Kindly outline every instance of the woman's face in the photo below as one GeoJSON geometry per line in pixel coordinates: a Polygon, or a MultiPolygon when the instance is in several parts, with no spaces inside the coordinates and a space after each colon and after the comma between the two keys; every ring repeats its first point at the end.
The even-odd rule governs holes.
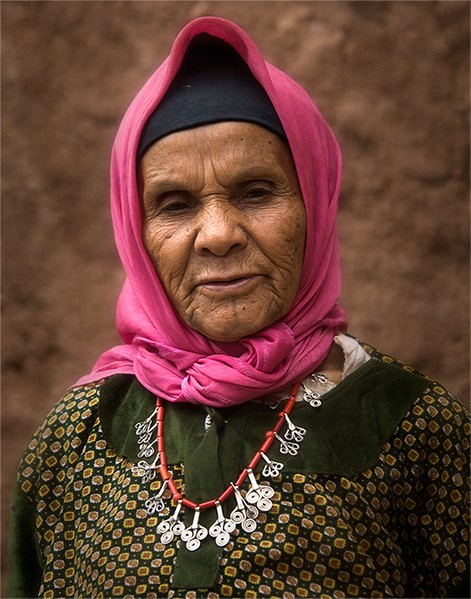
{"type": "Polygon", "coordinates": [[[281,319],[289,310],[299,286],[304,254],[306,215],[297,176],[289,149],[276,135],[261,127],[251,123],[225,122],[198,127],[168,135],[151,146],[140,162],[139,173],[144,215],[143,241],[169,297],[180,316],[187,325],[214,341],[233,342],[253,334],[281,319]]]}

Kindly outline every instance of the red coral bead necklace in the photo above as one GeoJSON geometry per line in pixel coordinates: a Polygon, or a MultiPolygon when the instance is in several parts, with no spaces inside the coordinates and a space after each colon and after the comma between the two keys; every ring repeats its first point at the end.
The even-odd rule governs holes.
{"type": "Polygon", "coordinates": [[[148,499],[146,505],[148,515],[164,511],[165,505],[163,499],[164,491],[168,488],[176,505],[174,513],[169,517],[160,521],[157,527],[162,543],[168,544],[178,535],[189,550],[194,551],[201,547],[201,543],[209,534],[220,547],[227,545],[230,539],[230,533],[240,526],[247,532],[253,532],[257,525],[256,521],[259,511],[269,511],[272,505],[271,498],[275,491],[267,484],[259,484],[255,478],[254,471],[262,459],[265,463],[262,475],[268,477],[277,476],[283,467],[282,463],[271,460],[267,455],[275,440],[280,443],[279,450],[281,454],[296,455],[306,430],[291,423],[289,416],[296,402],[296,397],[301,383],[297,382],[292,388],[288,400],[279,413],[275,426],[266,432],[264,441],[247,467],[243,469],[236,481],[231,483],[218,497],[201,503],[196,503],[185,497],[177,487],[167,466],[164,438],[164,423],[165,407],[162,398],[157,398],[155,411],[144,421],[136,425],[141,456],[148,457],[154,453],[153,445],[157,444],[157,454],[152,465],[142,460],[136,467],[147,480],[152,480],[158,470],[162,481],[161,487],[157,495],[148,499]],[[201,511],[213,508],[217,511],[217,519],[208,529],[198,522],[201,511]],[[232,495],[235,496],[236,505],[228,518],[224,514],[222,504],[232,495]],[[188,527],[179,519],[183,508],[195,511],[192,522],[188,527]],[[250,485],[244,496],[239,490],[248,478],[250,485]],[[156,429],[156,440],[150,444],[151,432],[156,429]],[[288,425],[282,438],[279,433],[284,425],[288,425]]]}

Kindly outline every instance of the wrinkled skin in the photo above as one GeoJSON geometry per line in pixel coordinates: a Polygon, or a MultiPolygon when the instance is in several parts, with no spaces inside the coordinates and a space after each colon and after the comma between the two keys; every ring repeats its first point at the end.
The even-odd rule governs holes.
{"type": "Polygon", "coordinates": [[[171,134],[154,143],[141,160],[138,171],[144,213],[143,226],[143,241],[169,297],[180,316],[187,325],[211,339],[220,342],[234,342],[268,327],[288,312],[298,289],[303,262],[306,227],[305,210],[295,169],[289,148],[278,136],[257,125],[248,123],[225,122],[207,125],[171,134]]]}

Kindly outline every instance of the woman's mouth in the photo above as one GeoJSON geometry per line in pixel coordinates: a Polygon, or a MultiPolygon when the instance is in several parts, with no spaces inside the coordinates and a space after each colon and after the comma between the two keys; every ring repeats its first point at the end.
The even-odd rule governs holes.
{"type": "Polygon", "coordinates": [[[240,276],[209,279],[203,281],[198,284],[199,287],[213,292],[242,291],[248,290],[252,285],[257,284],[260,277],[260,275],[244,275],[240,276]]]}

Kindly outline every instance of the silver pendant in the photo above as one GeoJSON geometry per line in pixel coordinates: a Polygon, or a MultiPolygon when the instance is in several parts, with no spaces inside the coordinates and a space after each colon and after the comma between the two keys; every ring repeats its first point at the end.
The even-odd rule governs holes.
{"type": "Polygon", "coordinates": [[[158,412],[157,406],[152,413],[143,421],[138,422],[135,424],[136,434],[138,436],[151,432],[157,426],[155,418],[158,412]]]}
{"type": "Polygon", "coordinates": [[[198,549],[201,545],[201,541],[205,539],[208,534],[208,530],[204,526],[199,524],[200,508],[196,506],[194,516],[192,524],[181,533],[181,539],[185,542],[186,548],[190,551],[194,551],[198,549]]]}
{"type": "MultiPolygon", "coordinates": [[[[139,443],[138,444],[139,451],[137,455],[138,457],[139,458],[151,458],[155,451],[154,446],[157,442],[157,436],[152,443],[145,442],[139,443]]],[[[145,436],[147,437],[151,437],[151,433],[145,436]]]]}
{"type": "Polygon", "coordinates": [[[288,454],[292,456],[297,456],[299,449],[299,444],[293,442],[289,442],[285,440],[276,433],[274,433],[275,438],[279,441],[280,445],[279,452],[284,455],[288,454]]]}
{"type": "Polygon", "coordinates": [[[306,387],[304,383],[303,384],[304,391],[303,396],[303,400],[308,403],[311,407],[316,408],[320,407],[322,404],[321,398],[321,394],[318,393],[313,391],[306,387]]]}
{"type": "Polygon", "coordinates": [[[231,520],[236,524],[240,524],[244,531],[250,533],[256,530],[257,525],[255,520],[257,517],[259,512],[257,508],[245,502],[237,486],[231,483],[232,487],[233,487],[237,506],[232,511],[230,515],[231,520]]]}
{"type": "Polygon", "coordinates": [[[313,392],[318,392],[320,396],[333,389],[336,385],[335,383],[329,380],[327,376],[323,373],[315,373],[310,376],[310,380],[311,380],[314,386],[313,392]]]}
{"type": "Polygon", "coordinates": [[[248,475],[250,480],[250,486],[249,490],[246,494],[245,499],[246,502],[257,507],[261,511],[266,512],[270,510],[272,506],[271,498],[274,494],[274,490],[268,485],[259,485],[256,480],[252,470],[247,468],[248,475]]]}
{"type": "Polygon", "coordinates": [[[185,529],[185,525],[179,520],[179,516],[182,506],[182,501],[180,500],[177,505],[174,513],[171,517],[161,521],[157,527],[157,531],[161,536],[161,542],[164,544],[168,544],[177,536],[181,535],[185,529]]]}
{"type": "Polygon", "coordinates": [[[150,458],[155,452],[154,446],[157,441],[157,434],[155,438],[152,442],[153,433],[159,424],[155,421],[155,416],[157,413],[157,407],[150,416],[144,420],[135,424],[139,452],[138,453],[138,458],[150,458]]]}
{"type": "Polygon", "coordinates": [[[265,460],[266,464],[262,471],[262,475],[268,477],[268,476],[273,477],[278,476],[284,466],[282,463],[270,460],[263,452],[259,452],[264,460],[265,460]]]}
{"type": "Polygon", "coordinates": [[[300,443],[303,441],[307,431],[304,428],[294,425],[287,414],[285,412],[285,418],[288,428],[285,433],[284,436],[287,441],[297,441],[295,442],[300,443]]]}
{"type": "Polygon", "coordinates": [[[217,520],[211,526],[208,531],[210,536],[215,538],[215,542],[218,546],[223,547],[230,541],[230,534],[236,529],[236,525],[234,521],[225,517],[220,502],[216,501],[215,505],[217,513],[217,520]]]}
{"type": "Polygon", "coordinates": [[[167,485],[167,480],[165,480],[162,485],[162,486],[157,495],[146,500],[145,505],[147,511],[147,515],[150,516],[157,512],[159,513],[165,509],[165,505],[162,497],[166,489],[167,485]]]}
{"type": "Polygon", "coordinates": [[[146,483],[150,482],[155,479],[156,476],[159,469],[160,457],[158,453],[153,462],[150,464],[144,460],[139,461],[132,469],[132,472],[142,477],[142,482],[146,483]]]}

